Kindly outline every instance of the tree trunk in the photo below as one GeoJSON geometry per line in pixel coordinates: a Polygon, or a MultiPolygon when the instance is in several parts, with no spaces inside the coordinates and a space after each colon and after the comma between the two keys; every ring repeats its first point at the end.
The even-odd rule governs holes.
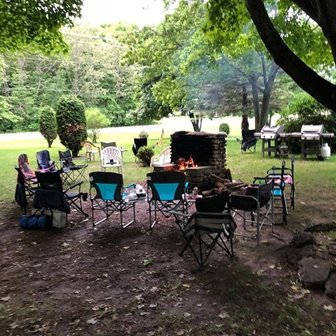
{"type": "Polygon", "coordinates": [[[191,112],[188,113],[188,114],[193,127],[193,129],[195,132],[199,132],[201,131],[203,118],[202,117],[191,112]]]}
{"type": "Polygon", "coordinates": [[[258,32],[266,47],[278,65],[304,90],[326,107],[336,112],[336,86],[321,77],[313,70],[309,67],[288,48],[273,25],[269,17],[262,0],[245,0],[246,6],[255,25],[258,32]]]}
{"type": "Polygon", "coordinates": [[[257,132],[260,131],[260,114],[259,101],[258,88],[254,78],[250,80],[250,81],[252,88],[252,97],[254,110],[255,122],[255,129],[257,132]]]}

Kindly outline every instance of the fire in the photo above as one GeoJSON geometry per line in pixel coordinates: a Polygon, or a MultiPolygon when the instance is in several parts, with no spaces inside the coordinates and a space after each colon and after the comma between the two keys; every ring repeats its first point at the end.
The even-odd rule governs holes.
{"type": "Polygon", "coordinates": [[[191,155],[189,158],[190,159],[180,158],[178,159],[177,164],[178,170],[184,170],[191,167],[197,167],[197,163],[196,165],[191,155]]]}

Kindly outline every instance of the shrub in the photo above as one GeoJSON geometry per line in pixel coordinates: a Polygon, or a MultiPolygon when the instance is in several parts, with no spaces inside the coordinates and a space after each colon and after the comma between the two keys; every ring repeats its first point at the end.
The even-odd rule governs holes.
{"type": "MultiPolygon", "coordinates": [[[[284,125],[286,133],[300,132],[302,125],[324,125],[325,131],[328,132],[335,132],[336,128],[336,117],[322,105],[316,101],[310,96],[304,93],[297,95],[291,104],[281,112],[282,117],[278,123],[284,125]]],[[[301,149],[300,138],[289,138],[287,141],[288,148],[291,153],[300,153],[301,149]]],[[[336,139],[330,139],[329,144],[333,153],[336,151],[336,139]]]]}
{"type": "Polygon", "coordinates": [[[146,131],[142,131],[140,132],[138,137],[141,138],[148,138],[149,135],[148,134],[146,131]]]}
{"type": "Polygon", "coordinates": [[[141,146],[138,151],[137,156],[142,163],[146,166],[149,166],[150,164],[151,159],[154,154],[154,150],[151,148],[147,146],[141,146]]]}
{"type": "Polygon", "coordinates": [[[51,107],[47,106],[39,108],[39,130],[42,135],[46,140],[49,148],[51,147],[54,140],[56,139],[57,135],[57,127],[56,116],[55,112],[51,107]]]}
{"type": "Polygon", "coordinates": [[[85,113],[87,128],[89,131],[89,137],[92,142],[95,143],[97,142],[100,132],[100,128],[108,127],[110,123],[109,119],[101,112],[99,108],[90,108],[85,111],[85,113]]]}
{"type": "Polygon", "coordinates": [[[219,126],[219,131],[221,132],[225,132],[228,136],[230,132],[230,128],[228,124],[226,123],[221,123],[219,126]]]}
{"type": "Polygon", "coordinates": [[[74,157],[78,156],[79,151],[82,147],[82,142],[87,139],[87,134],[85,114],[85,107],[84,103],[79,100],[76,96],[69,95],[67,96],[62,96],[59,100],[57,107],[56,116],[58,132],[59,137],[62,144],[67,148],[71,150],[74,157]]]}

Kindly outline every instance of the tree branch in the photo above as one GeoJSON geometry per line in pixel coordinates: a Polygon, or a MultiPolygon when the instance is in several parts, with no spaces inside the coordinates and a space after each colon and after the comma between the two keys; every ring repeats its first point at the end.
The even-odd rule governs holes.
{"type": "Polygon", "coordinates": [[[246,6],[260,36],[269,52],[273,56],[275,63],[279,65],[283,70],[287,72],[298,85],[326,107],[336,111],[336,86],[324,79],[308,66],[298,57],[292,52],[282,39],[272,23],[269,17],[262,0],[245,0],[246,6]]]}

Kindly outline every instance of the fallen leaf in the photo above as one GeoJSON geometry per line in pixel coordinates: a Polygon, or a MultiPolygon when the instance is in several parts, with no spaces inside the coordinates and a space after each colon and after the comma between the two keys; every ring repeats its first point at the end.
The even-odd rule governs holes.
{"type": "Polygon", "coordinates": [[[9,295],[5,297],[1,297],[0,300],[5,302],[9,301],[10,297],[9,295]]]}
{"type": "Polygon", "coordinates": [[[335,311],[335,308],[331,305],[324,305],[323,308],[324,310],[329,311],[335,311]]]}
{"type": "Polygon", "coordinates": [[[98,321],[98,319],[94,317],[94,318],[89,319],[85,322],[88,324],[92,324],[93,325],[97,323],[98,321]]]}
{"type": "Polygon", "coordinates": [[[230,316],[229,315],[229,314],[225,312],[221,312],[218,316],[219,318],[224,319],[230,316]]]}
{"type": "Polygon", "coordinates": [[[153,260],[149,259],[145,259],[143,262],[143,264],[145,267],[151,265],[153,262],[153,260]]]}

